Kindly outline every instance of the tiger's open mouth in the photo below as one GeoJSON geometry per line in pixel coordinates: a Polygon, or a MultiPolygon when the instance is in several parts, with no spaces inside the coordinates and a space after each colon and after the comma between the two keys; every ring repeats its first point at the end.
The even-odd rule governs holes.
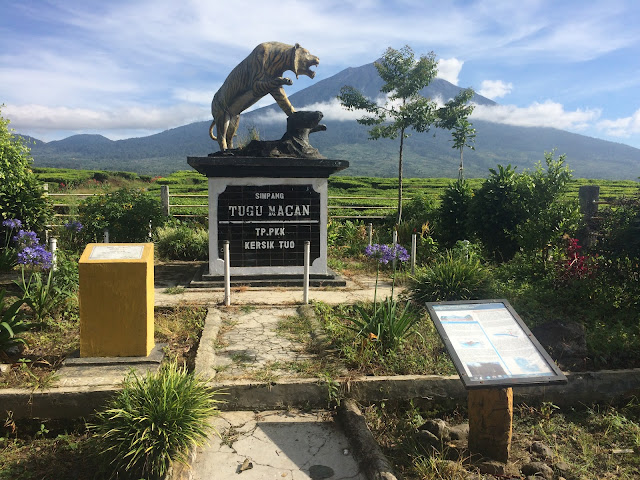
{"type": "Polygon", "coordinates": [[[299,70],[298,75],[305,75],[311,78],[312,80],[315,76],[316,72],[310,68],[320,65],[319,64],[319,59],[316,57],[314,57],[305,62],[304,68],[300,71],[299,70]]]}

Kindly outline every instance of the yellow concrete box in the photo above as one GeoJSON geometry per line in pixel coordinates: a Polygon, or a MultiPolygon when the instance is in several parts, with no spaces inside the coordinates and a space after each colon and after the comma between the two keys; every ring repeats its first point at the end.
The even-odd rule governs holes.
{"type": "Polygon", "coordinates": [[[135,244],[114,243],[104,244],[87,244],[79,262],[80,336],[80,357],[91,357],[148,356],[154,346],[154,278],[153,243],[135,244]]]}

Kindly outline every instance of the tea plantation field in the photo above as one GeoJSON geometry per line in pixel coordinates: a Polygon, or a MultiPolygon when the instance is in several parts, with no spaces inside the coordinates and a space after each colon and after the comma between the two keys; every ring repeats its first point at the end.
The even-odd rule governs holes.
{"type": "MultiPolygon", "coordinates": [[[[179,171],[165,177],[151,177],[128,172],[43,168],[33,168],[40,180],[47,183],[58,213],[73,214],[75,206],[87,195],[102,194],[122,187],[141,188],[159,197],[162,186],[168,186],[170,195],[171,214],[177,216],[206,215],[207,193],[207,178],[194,171],[179,171]]],[[[336,176],[329,178],[329,207],[331,217],[350,216],[378,216],[391,215],[397,204],[397,179],[393,178],[336,176]]],[[[568,198],[577,198],[579,187],[583,185],[599,185],[601,201],[637,194],[640,185],[637,181],[573,179],[567,194],[568,198]]],[[[404,181],[404,199],[408,200],[418,195],[423,195],[437,203],[444,189],[454,180],[450,178],[409,178],[404,181]]],[[[484,179],[470,179],[469,182],[474,189],[480,187],[484,179]]]]}

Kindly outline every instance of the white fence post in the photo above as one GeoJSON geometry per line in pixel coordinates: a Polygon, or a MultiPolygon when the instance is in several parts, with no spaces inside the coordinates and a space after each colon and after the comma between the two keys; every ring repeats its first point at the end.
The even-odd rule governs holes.
{"type": "MultiPolygon", "coordinates": [[[[397,244],[397,240],[398,236],[397,230],[394,229],[392,235],[392,241],[394,250],[395,252],[395,245],[397,244]]],[[[394,272],[395,272],[396,268],[396,261],[395,254],[392,261],[392,264],[394,272]]]]}
{"type": "Polygon", "coordinates": [[[224,290],[224,302],[225,306],[230,306],[231,301],[230,296],[230,264],[229,241],[225,240],[223,244],[224,256],[224,281],[225,285],[224,290]]]}
{"type": "Polygon", "coordinates": [[[109,243],[109,233],[108,229],[104,229],[103,236],[103,243],[109,243]]]}
{"type": "Polygon", "coordinates": [[[56,251],[57,249],[57,239],[54,237],[50,237],[49,240],[49,247],[50,251],[52,254],[52,269],[56,271],[57,255],[56,251]]]}
{"type": "Polygon", "coordinates": [[[368,243],[370,247],[372,244],[373,227],[372,223],[368,223],[367,230],[368,228],[368,243]]]}
{"type": "Polygon", "coordinates": [[[309,287],[310,255],[310,241],[304,241],[304,268],[303,291],[303,304],[309,304],[309,287]]]}
{"type": "Polygon", "coordinates": [[[415,273],[416,258],[417,248],[417,234],[413,234],[412,236],[411,257],[411,274],[414,275],[415,273]]]}

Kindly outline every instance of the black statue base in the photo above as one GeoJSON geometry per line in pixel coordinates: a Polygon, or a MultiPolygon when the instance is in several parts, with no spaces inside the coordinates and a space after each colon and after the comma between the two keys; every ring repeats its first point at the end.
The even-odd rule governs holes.
{"type": "MultiPolygon", "coordinates": [[[[230,286],[235,287],[245,286],[252,287],[303,287],[304,280],[302,275],[290,274],[257,274],[255,275],[244,275],[240,277],[231,276],[230,281],[230,286]]],[[[224,288],[224,276],[207,274],[208,265],[203,265],[199,272],[189,284],[189,288],[224,288]]],[[[309,279],[310,287],[346,287],[346,280],[342,277],[334,272],[329,270],[327,275],[317,274],[310,274],[309,279]]]]}
{"type": "Polygon", "coordinates": [[[262,157],[243,157],[212,154],[206,157],[187,157],[188,164],[200,173],[210,178],[231,177],[245,178],[252,177],[291,178],[327,178],[332,174],[349,167],[349,162],[344,160],[318,159],[310,159],[287,157],[266,158],[262,157]]]}
{"type": "Polygon", "coordinates": [[[324,115],[319,111],[298,111],[290,115],[287,119],[287,131],[280,140],[269,141],[253,140],[246,147],[235,149],[229,149],[222,152],[216,152],[208,155],[212,157],[227,156],[225,157],[250,157],[275,158],[290,157],[306,159],[324,159],[317,149],[311,146],[309,142],[309,134],[326,130],[326,126],[319,123],[324,115]]]}

